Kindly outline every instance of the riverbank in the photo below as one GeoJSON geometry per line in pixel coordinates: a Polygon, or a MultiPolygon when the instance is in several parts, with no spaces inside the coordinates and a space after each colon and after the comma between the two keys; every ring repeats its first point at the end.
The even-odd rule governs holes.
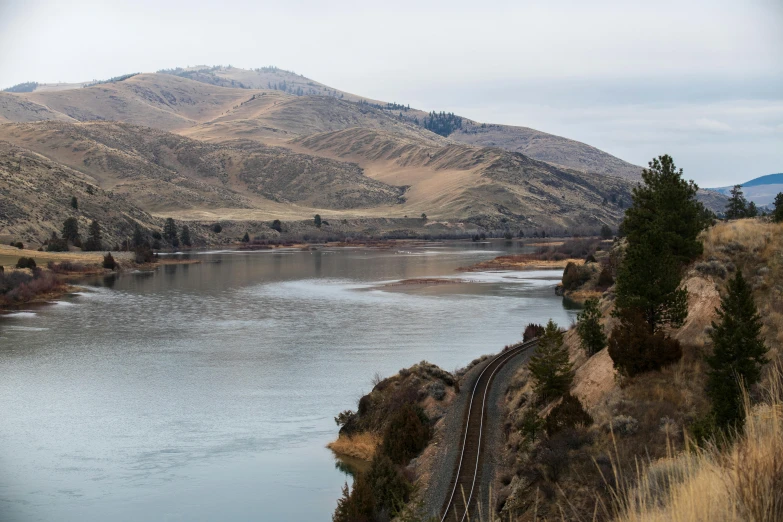
{"type": "Polygon", "coordinates": [[[117,264],[115,269],[103,268],[105,252],[44,252],[1,245],[0,252],[0,310],[11,310],[31,304],[42,304],[56,300],[79,289],[77,282],[86,278],[140,270],[155,270],[158,266],[200,263],[202,260],[169,258],[157,258],[151,263],[135,263],[133,252],[110,252],[117,264]],[[35,264],[34,268],[16,268],[20,258],[32,259],[35,264]]]}
{"type": "Polygon", "coordinates": [[[516,254],[501,256],[466,267],[458,269],[464,272],[473,272],[493,270],[540,270],[565,268],[569,262],[577,262],[581,263],[583,259],[570,258],[555,260],[539,259],[536,254],[516,254]]]}

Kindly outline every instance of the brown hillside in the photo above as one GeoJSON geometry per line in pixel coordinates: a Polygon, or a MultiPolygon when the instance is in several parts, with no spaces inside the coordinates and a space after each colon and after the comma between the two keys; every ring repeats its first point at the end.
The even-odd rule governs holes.
{"type": "Polygon", "coordinates": [[[89,177],[69,168],[51,161],[33,152],[0,141],[0,236],[4,242],[12,239],[26,243],[35,243],[61,230],[63,221],[69,217],[77,217],[81,230],[84,235],[92,219],[97,219],[102,225],[104,240],[107,244],[116,244],[131,236],[135,223],[149,230],[159,228],[158,220],[134,205],[126,197],[111,191],[106,191],[95,185],[89,177]],[[75,211],[70,204],[72,196],[78,197],[79,209],[75,211]]]}
{"type": "Polygon", "coordinates": [[[238,143],[231,147],[209,144],[165,132],[118,123],[95,123],[81,124],[39,123],[0,126],[0,137],[21,146],[29,148],[89,176],[102,187],[126,194],[148,211],[155,212],[189,209],[245,208],[254,209],[272,209],[294,203],[303,207],[327,209],[344,209],[398,204],[404,190],[365,177],[358,165],[295,153],[283,148],[265,146],[254,142],[238,143]]]}

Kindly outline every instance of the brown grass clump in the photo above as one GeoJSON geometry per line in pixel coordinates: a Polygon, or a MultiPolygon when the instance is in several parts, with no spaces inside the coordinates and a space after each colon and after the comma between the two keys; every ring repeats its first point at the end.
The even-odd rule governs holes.
{"type": "Polygon", "coordinates": [[[746,406],[748,412],[744,429],[734,444],[722,453],[717,445],[657,461],[640,472],[634,488],[617,488],[616,498],[619,508],[615,519],[621,522],[659,522],[670,521],[707,522],[711,521],[738,522],[759,522],[783,520],[783,393],[783,367],[779,364],[773,368],[773,376],[767,389],[767,401],[754,407],[746,406]]]}
{"type": "Polygon", "coordinates": [[[327,444],[327,448],[331,449],[334,453],[368,461],[372,460],[375,453],[382,440],[380,435],[370,432],[362,432],[351,435],[340,434],[336,440],[327,444]]]}

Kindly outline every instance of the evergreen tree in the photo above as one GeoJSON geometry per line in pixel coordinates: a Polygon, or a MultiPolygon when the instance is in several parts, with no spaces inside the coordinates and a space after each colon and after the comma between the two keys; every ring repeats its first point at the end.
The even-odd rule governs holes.
{"type": "Polygon", "coordinates": [[[601,313],[599,309],[599,300],[596,298],[591,298],[586,301],[582,312],[577,315],[577,331],[580,337],[582,347],[589,355],[593,355],[603,349],[607,343],[607,339],[600,321],[601,317],[601,313]]]}
{"type": "Polygon", "coordinates": [[[634,310],[643,316],[651,333],[666,325],[679,328],[687,315],[687,292],[679,289],[682,267],[702,253],[703,247],[697,236],[709,223],[709,215],[696,199],[697,186],[691,181],[687,183],[682,177],[682,169],[677,170],[672,158],[666,154],[651,161],[642,174],[644,183],[633,190],[633,205],[627,209],[621,228],[628,241],[623,261],[619,269],[616,287],[617,301],[615,315],[627,314],[634,310]]]}
{"type": "Polygon", "coordinates": [[[726,295],[721,300],[721,307],[717,311],[719,321],[711,323],[713,329],[710,334],[713,344],[713,353],[706,358],[709,365],[707,391],[712,401],[712,412],[716,423],[720,428],[739,426],[743,419],[741,386],[749,387],[759,382],[761,375],[761,368],[767,361],[765,357],[767,349],[761,337],[762,324],[753,297],[751,288],[744,279],[742,271],[738,270],[734,278],[729,281],[726,295]]]}
{"type": "Polygon", "coordinates": [[[380,452],[376,452],[366,476],[372,489],[376,514],[386,515],[388,518],[378,517],[376,519],[387,519],[401,508],[408,499],[412,490],[412,486],[402,475],[389,457],[380,452]]]}
{"type": "Polygon", "coordinates": [[[282,233],[282,224],[280,220],[279,219],[275,219],[272,223],[271,228],[275,230],[280,233],[282,233]]]}
{"type": "Polygon", "coordinates": [[[573,370],[567,349],[563,343],[563,333],[551,318],[548,322],[528,365],[534,381],[534,389],[540,400],[547,401],[558,398],[569,391],[573,378],[573,370]]]}
{"type": "Polygon", "coordinates": [[[317,228],[320,228],[322,224],[322,220],[320,215],[318,214],[317,213],[314,217],[314,223],[317,228]]]}
{"type": "Polygon", "coordinates": [[[753,218],[758,216],[758,209],[755,203],[756,202],[750,201],[748,204],[746,212],[745,217],[749,218],[753,218]]]}
{"type": "Polygon", "coordinates": [[[687,290],[679,288],[681,280],[681,268],[672,254],[665,249],[664,241],[659,239],[657,235],[648,235],[646,242],[635,244],[629,243],[618,271],[618,275],[615,288],[616,294],[616,307],[614,315],[619,316],[627,311],[635,310],[644,318],[651,334],[666,325],[677,327],[681,326],[687,316],[687,290]]]}
{"type": "Polygon", "coordinates": [[[84,245],[86,251],[98,251],[103,249],[102,241],[102,235],[100,225],[97,220],[93,220],[90,225],[88,231],[88,237],[84,245]]]}
{"type": "Polygon", "coordinates": [[[185,224],[182,228],[180,238],[183,245],[187,246],[191,246],[191,240],[189,231],[189,227],[185,224]]]}
{"type": "Polygon", "coordinates": [[[602,239],[611,239],[613,236],[613,232],[611,228],[608,225],[604,224],[601,228],[600,234],[601,234],[602,239]]]}
{"type": "Polygon", "coordinates": [[[246,232],[241,240],[241,242],[246,243],[248,243],[250,240],[249,234],[250,233],[246,232]]]}
{"type": "Polygon", "coordinates": [[[164,239],[173,245],[176,242],[178,246],[178,233],[176,224],[173,218],[167,218],[164,224],[163,233],[164,239]]]}
{"type": "Polygon", "coordinates": [[[137,223],[134,227],[134,231],[132,240],[132,244],[134,248],[140,248],[144,243],[144,236],[141,228],[137,223]]]}
{"type": "Polygon", "coordinates": [[[777,223],[783,222],[783,192],[776,194],[774,202],[774,210],[772,214],[773,221],[777,223]]]}
{"type": "Polygon", "coordinates": [[[735,185],[731,191],[731,196],[727,204],[725,214],[727,219],[737,219],[745,217],[747,212],[747,201],[744,196],[741,185],[735,185]]]}
{"type": "Polygon", "coordinates": [[[78,209],[78,202],[76,197],[74,196],[72,196],[71,201],[71,207],[74,209],[78,209]]]}
{"type": "Polygon", "coordinates": [[[709,224],[704,206],[696,200],[697,186],[691,181],[686,181],[682,178],[683,170],[677,169],[671,156],[664,155],[649,162],[649,167],[643,170],[642,177],[644,183],[633,190],[633,205],[626,210],[622,227],[630,245],[648,242],[652,233],[656,241],[662,242],[664,250],[669,252],[677,263],[684,265],[701,255],[703,247],[697,237],[709,224]]]}
{"type": "Polygon", "coordinates": [[[75,243],[79,241],[79,234],[78,223],[77,219],[73,217],[69,217],[64,221],[63,225],[62,234],[62,238],[66,241],[70,241],[71,243],[75,243]]]}

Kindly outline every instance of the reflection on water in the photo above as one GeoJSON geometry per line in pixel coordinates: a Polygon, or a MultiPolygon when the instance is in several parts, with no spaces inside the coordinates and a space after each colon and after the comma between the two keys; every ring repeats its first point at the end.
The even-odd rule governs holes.
{"type": "Polygon", "coordinates": [[[377,251],[364,249],[195,253],[201,264],[165,266],[159,271],[119,274],[91,282],[91,289],[65,301],[75,306],[47,306],[0,316],[0,520],[328,520],[347,476],[324,445],[336,435],[335,413],[355,406],[356,400],[371,388],[370,379],[377,371],[386,376],[426,358],[450,371],[520,338],[524,324],[552,319],[568,325],[576,312],[566,310],[553,289],[561,275],[554,271],[519,273],[457,273],[454,269],[502,254],[507,246],[502,243],[462,243],[377,251]],[[422,277],[462,278],[472,282],[384,291],[382,283],[422,277]]]}

